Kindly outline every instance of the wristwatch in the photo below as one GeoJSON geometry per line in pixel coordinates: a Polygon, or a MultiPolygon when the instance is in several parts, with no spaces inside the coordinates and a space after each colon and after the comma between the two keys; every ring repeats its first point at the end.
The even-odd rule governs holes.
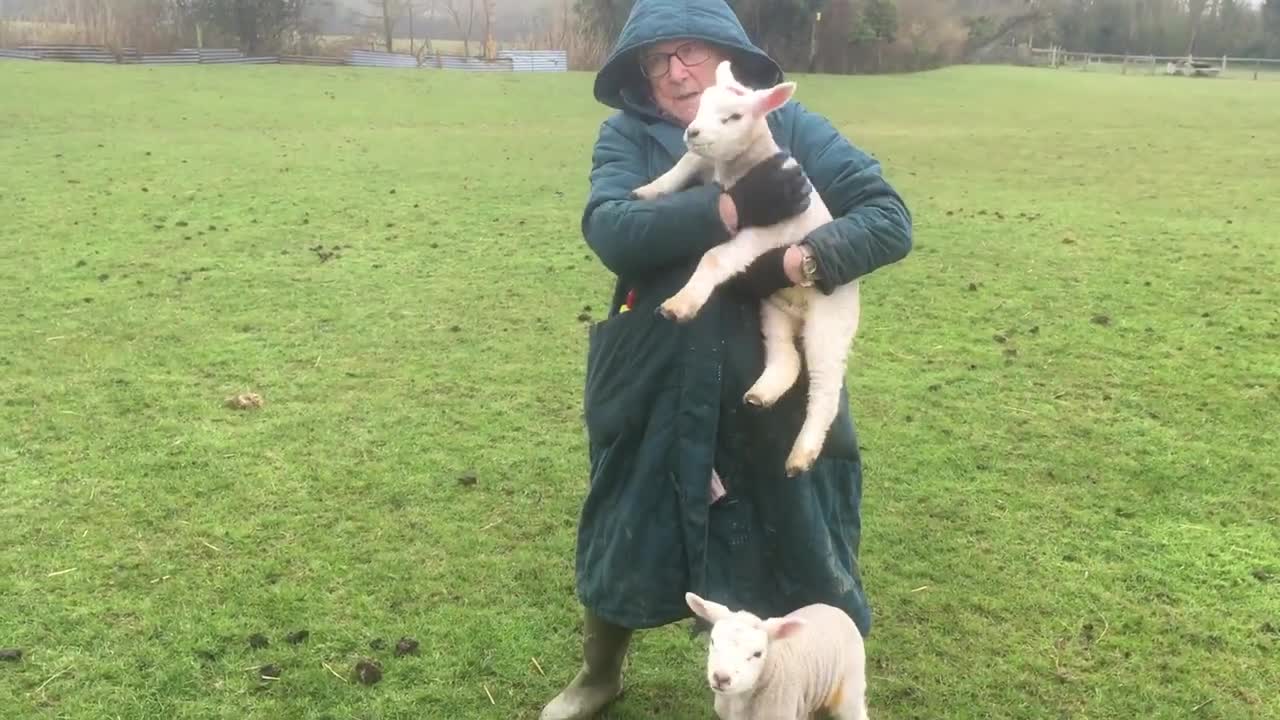
{"type": "Polygon", "coordinates": [[[801,263],[801,273],[803,278],[800,284],[801,287],[810,287],[814,286],[818,270],[816,258],[808,245],[800,244],[799,247],[802,256],[801,263]]]}

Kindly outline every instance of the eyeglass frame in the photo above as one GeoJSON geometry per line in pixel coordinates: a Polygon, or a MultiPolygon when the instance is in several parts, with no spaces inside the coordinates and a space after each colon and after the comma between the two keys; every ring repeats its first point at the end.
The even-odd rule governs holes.
{"type": "Polygon", "coordinates": [[[665,77],[670,71],[671,65],[670,61],[672,57],[678,57],[689,48],[702,50],[707,56],[702,59],[691,63],[681,57],[681,63],[689,67],[698,66],[708,61],[712,56],[711,48],[701,41],[697,40],[690,40],[681,44],[673,51],[668,53],[652,51],[642,52],[637,60],[642,75],[651,80],[665,77]],[[648,74],[645,63],[652,58],[660,57],[666,60],[665,67],[660,74],[648,74]]]}

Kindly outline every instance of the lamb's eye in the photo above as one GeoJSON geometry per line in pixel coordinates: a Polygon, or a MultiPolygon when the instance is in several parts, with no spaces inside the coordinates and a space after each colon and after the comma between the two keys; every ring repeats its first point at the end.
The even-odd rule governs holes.
{"type": "Polygon", "coordinates": [[[762,652],[760,651],[756,651],[753,655],[752,657],[758,659],[762,657],[762,652]]]}
{"type": "Polygon", "coordinates": [[[723,119],[721,123],[727,123],[730,121],[736,121],[741,119],[742,117],[741,113],[734,113],[729,116],[723,119]]]}

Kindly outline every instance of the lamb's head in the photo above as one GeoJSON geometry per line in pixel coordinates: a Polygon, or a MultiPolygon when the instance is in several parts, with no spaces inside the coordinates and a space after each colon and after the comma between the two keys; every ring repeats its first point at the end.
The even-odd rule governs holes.
{"type": "Polygon", "coordinates": [[[691,152],[714,161],[728,162],[738,157],[759,137],[770,132],[767,123],[767,115],[785,104],[795,92],[795,82],[786,82],[767,89],[753,90],[739,83],[732,74],[729,61],[723,61],[717,67],[715,84],[706,88],[701,96],[698,112],[684,133],[685,143],[691,152]]]}
{"type": "Polygon", "coordinates": [[[776,618],[762,619],[747,611],[731,611],[724,605],[704,599],[693,593],[686,593],[686,601],[695,614],[712,623],[706,671],[708,684],[714,692],[727,695],[750,692],[756,687],[769,656],[771,642],[788,636],[803,628],[804,621],[794,618],[776,618]]]}

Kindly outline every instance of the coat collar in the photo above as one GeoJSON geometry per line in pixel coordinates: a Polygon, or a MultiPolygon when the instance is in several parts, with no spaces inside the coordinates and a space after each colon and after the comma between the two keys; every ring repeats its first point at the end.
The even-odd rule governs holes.
{"type": "Polygon", "coordinates": [[[648,133],[657,140],[670,156],[673,162],[678,161],[687,150],[684,138],[684,129],[668,121],[655,121],[647,124],[648,133]]]}

